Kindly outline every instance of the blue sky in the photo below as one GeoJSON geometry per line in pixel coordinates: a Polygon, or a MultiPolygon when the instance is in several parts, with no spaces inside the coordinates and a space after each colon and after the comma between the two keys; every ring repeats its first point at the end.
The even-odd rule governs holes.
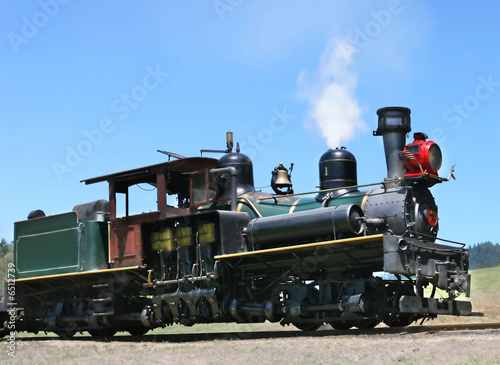
{"type": "Polygon", "coordinates": [[[0,0],[0,149],[2,177],[0,181],[0,238],[13,239],[13,222],[25,219],[30,210],[43,209],[48,215],[70,211],[74,205],[109,197],[105,183],[85,186],[80,180],[164,161],[166,157],[155,150],[160,149],[198,157],[201,149],[225,149],[225,132],[230,129],[254,163],[255,185],[268,187],[272,170],[279,162],[295,164],[293,178],[295,192],[314,190],[318,183],[318,159],[329,147],[346,146],[358,159],[358,181],[362,184],[383,181],[386,171],[381,138],[371,136],[377,125],[376,109],[387,106],[404,106],[412,109],[412,132],[423,131],[440,144],[444,157],[442,177],[456,161],[456,180],[431,188],[439,208],[441,237],[471,244],[488,240],[499,242],[494,224],[496,213],[495,193],[499,174],[495,159],[499,156],[500,128],[498,123],[500,91],[500,45],[499,3],[487,2],[443,1],[258,1],[240,0],[188,1],[105,1],[51,0],[29,1],[0,0]]]}

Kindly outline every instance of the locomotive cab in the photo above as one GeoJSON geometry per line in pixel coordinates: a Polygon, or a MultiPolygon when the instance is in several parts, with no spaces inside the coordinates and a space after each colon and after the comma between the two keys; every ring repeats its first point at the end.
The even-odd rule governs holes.
{"type": "Polygon", "coordinates": [[[143,233],[143,224],[163,220],[170,216],[182,216],[190,213],[190,174],[197,173],[205,177],[209,169],[215,168],[217,162],[215,159],[199,157],[201,158],[184,158],[159,164],[90,179],[84,180],[85,184],[91,184],[105,181],[109,182],[109,240],[108,261],[111,268],[143,265],[147,252],[141,243],[150,241],[143,233]],[[130,187],[137,184],[147,184],[156,188],[156,194],[157,210],[149,213],[130,215],[129,208],[129,193],[130,187]],[[117,217],[117,194],[123,194],[125,198],[125,217],[117,217]],[[167,195],[177,195],[178,207],[167,205],[167,195]]]}

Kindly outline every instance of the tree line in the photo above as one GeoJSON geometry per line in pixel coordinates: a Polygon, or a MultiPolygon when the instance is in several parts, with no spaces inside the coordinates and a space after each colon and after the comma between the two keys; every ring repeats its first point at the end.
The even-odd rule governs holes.
{"type": "Polygon", "coordinates": [[[3,238],[0,242],[0,282],[1,280],[0,287],[0,298],[3,294],[4,280],[3,282],[4,276],[8,271],[8,264],[14,262],[13,247],[12,241],[10,244],[3,238]]]}
{"type": "Polygon", "coordinates": [[[6,273],[8,268],[8,264],[13,262],[13,245],[11,241],[10,245],[4,238],[0,242],[0,280],[4,279],[3,278],[4,273],[6,273]]]}
{"type": "Polygon", "coordinates": [[[469,247],[469,267],[471,270],[476,269],[494,267],[500,265],[500,244],[496,243],[496,245],[489,241],[481,243],[475,244],[469,247]]]}

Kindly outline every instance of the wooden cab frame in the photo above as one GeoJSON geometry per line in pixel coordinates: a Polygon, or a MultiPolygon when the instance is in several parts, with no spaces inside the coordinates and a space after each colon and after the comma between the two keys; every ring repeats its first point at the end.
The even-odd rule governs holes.
{"type": "Polygon", "coordinates": [[[106,181],[109,183],[109,213],[108,232],[109,238],[108,263],[111,268],[144,265],[144,238],[142,232],[142,225],[149,222],[160,221],[168,217],[185,215],[191,213],[190,206],[190,174],[205,170],[207,175],[209,170],[216,167],[217,163],[216,159],[201,157],[191,157],[171,161],[85,180],[81,181],[88,184],[106,181]],[[157,211],[133,215],[129,215],[129,187],[143,183],[155,186],[157,190],[157,211]],[[125,195],[125,217],[117,217],[117,193],[125,195]],[[167,194],[171,195],[177,194],[179,203],[177,207],[167,206],[167,194]]]}

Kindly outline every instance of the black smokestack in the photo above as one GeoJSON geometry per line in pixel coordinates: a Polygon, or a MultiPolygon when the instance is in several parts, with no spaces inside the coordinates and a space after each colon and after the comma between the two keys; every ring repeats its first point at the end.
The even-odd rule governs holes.
{"type": "Polygon", "coordinates": [[[382,135],[383,137],[387,168],[387,180],[400,179],[404,177],[405,171],[403,163],[398,153],[404,149],[406,142],[406,134],[411,131],[410,109],[403,107],[387,107],[377,110],[378,120],[378,129],[372,133],[377,136],[382,135]]]}

